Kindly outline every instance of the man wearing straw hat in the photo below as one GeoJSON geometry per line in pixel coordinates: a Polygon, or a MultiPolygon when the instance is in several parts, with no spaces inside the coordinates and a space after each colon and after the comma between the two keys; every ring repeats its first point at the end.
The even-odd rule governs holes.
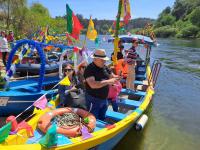
{"type": "Polygon", "coordinates": [[[107,110],[108,106],[107,98],[109,90],[109,85],[113,85],[119,78],[118,76],[112,74],[108,67],[105,64],[108,59],[109,61],[109,59],[106,55],[106,53],[104,49],[99,49],[95,50],[95,53],[90,57],[93,58],[93,62],[89,64],[85,70],[84,75],[84,76],[86,80],[86,99],[87,109],[91,111],[90,112],[94,114],[97,119],[104,120],[105,118],[105,114],[107,110]]]}

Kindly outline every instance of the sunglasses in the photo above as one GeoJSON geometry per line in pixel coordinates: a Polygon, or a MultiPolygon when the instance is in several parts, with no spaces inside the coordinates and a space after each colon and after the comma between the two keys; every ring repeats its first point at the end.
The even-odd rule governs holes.
{"type": "Polygon", "coordinates": [[[64,69],[65,72],[69,72],[73,71],[73,69],[64,69]]]}

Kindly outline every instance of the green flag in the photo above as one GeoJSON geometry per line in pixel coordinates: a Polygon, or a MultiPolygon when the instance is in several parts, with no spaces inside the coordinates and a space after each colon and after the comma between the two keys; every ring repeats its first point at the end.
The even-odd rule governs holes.
{"type": "Polygon", "coordinates": [[[11,122],[8,123],[1,128],[0,129],[0,142],[1,144],[4,140],[5,142],[5,140],[8,136],[10,132],[11,128],[11,122]]]}
{"type": "Polygon", "coordinates": [[[66,5],[67,17],[67,32],[71,34],[72,33],[73,25],[72,20],[73,22],[72,17],[72,13],[73,13],[68,4],[66,5]]]}
{"type": "Polygon", "coordinates": [[[51,124],[53,125],[49,128],[44,137],[42,137],[42,138],[39,142],[41,145],[47,148],[49,148],[53,146],[57,145],[57,141],[58,141],[56,129],[58,127],[54,124],[51,124]]]}

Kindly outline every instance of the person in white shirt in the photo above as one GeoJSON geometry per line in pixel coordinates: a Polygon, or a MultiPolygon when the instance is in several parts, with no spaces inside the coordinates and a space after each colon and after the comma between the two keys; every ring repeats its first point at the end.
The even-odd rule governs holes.
{"type": "Polygon", "coordinates": [[[8,42],[6,38],[6,35],[4,31],[1,32],[0,41],[0,51],[2,54],[2,60],[5,67],[6,67],[6,58],[9,51],[8,46],[8,42]]]}

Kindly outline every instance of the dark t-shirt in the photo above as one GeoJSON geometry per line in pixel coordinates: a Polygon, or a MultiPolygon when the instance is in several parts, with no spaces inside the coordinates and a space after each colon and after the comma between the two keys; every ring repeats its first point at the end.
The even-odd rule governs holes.
{"type": "MultiPolygon", "coordinates": [[[[109,77],[111,73],[112,72],[108,69],[109,68],[105,66],[102,68],[97,67],[94,63],[90,63],[92,64],[89,64],[87,68],[85,70],[84,74],[84,78],[87,79],[89,77],[93,76],[95,79],[95,81],[100,81],[109,79],[109,77]]],[[[108,95],[109,87],[108,85],[101,88],[96,89],[92,89],[88,84],[86,81],[86,92],[90,95],[97,98],[102,99],[106,99],[108,95]]]]}

